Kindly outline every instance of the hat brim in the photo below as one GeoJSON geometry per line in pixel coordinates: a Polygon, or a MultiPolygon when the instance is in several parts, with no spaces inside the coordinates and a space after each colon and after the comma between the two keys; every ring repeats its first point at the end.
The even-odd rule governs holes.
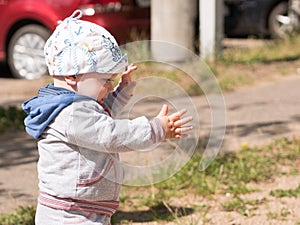
{"type": "Polygon", "coordinates": [[[112,67],[108,68],[100,68],[96,70],[96,72],[101,73],[106,73],[110,74],[123,73],[126,69],[126,68],[128,65],[128,59],[127,54],[123,54],[121,58],[116,62],[115,63],[112,67]]]}

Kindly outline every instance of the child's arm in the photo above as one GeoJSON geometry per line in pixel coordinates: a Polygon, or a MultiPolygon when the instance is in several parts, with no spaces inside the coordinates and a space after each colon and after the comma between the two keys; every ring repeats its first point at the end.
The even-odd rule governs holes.
{"type": "Polygon", "coordinates": [[[192,125],[185,125],[193,119],[189,117],[182,118],[186,111],[187,110],[182,110],[169,115],[167,105],[164,105],[157,117],[150,121],[145,117],[139,117],[133,120],[123,119],[115,120],[103,113],[99,113],[100,106],[93,101],[77,101],[72,104],[71,111],[67,113],[69,118],[68,127],[66,130],[66,136],[69,143],[77,145],[84,148],[113,153],[116,152],[133,151],[150,147],[154,144],[169,138],[182,138],[186,136],[185,132],[192,130],[192,125]]]}
{"type": "Polygon", "coordinates": [[[116,114],[113,112],[120,112],[122,109],[128,102],[132,95],[134,89],[136,85],[136,81],[132,81],[130,74],[137,69],[137,65],[132,64],[128,66],[126,71],[122,73],[121,78],[121,79],[118,85],[115,89],[113,93],[110,93],[108,97],[104,100],[105,107],[109,109],[111,111],[113,111],[112,114],[116,114]]]}

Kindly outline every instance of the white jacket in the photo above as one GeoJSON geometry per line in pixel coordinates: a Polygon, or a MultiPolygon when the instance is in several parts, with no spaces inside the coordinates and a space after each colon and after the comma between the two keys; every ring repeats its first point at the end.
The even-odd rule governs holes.
{"type": "Polygon", "coordinates": [[[141,149],[147,148],[164,138],[163,130],[158,118],[150,121],[144,117],[140,117],[133,120],[115,120],[111,118],[101,105],[91,99],[82,99],[74,102],[62,110],[48,126],[42,135],[38,143],[39,158],[38,165],[39,187],[40,191],[39,202],[50,207],[67,210],[80,210],[112,215],[118,206],[120,186],[122,182],[123,174],[122,168],[119,161],[119,152],[130,151],[137,151],[141,149]]]}

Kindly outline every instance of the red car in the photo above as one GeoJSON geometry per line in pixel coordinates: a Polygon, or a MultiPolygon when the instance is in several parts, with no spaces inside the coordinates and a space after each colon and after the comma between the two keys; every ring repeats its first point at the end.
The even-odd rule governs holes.
{"type": "Polygon", "coordinates": [[[47,74],[47,70],[44,59],[43,53],[43,49],[45,42],[57,25],[57,21],[62,20],[72,14],[74,10],[81,9],[83,13],[82,19],[96,23],[104,27],[112,33],[120,44],[124,43],[133,39],[142,34],[144,38],[148,38],[150,33],[150,1],[144,0],[0,0],[0,60],[7,62],[13,76],[17,78],[35,79],[47,74]]]}

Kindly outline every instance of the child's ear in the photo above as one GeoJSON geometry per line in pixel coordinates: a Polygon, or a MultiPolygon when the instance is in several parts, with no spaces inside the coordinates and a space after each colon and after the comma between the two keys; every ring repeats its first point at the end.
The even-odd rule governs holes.
{"type": "Polygon", "coordinates": [[[73,86],[77,85],[77,77],[75,76],[64,76],[64,78],[67,84],[71,86],[73,86]]]}

